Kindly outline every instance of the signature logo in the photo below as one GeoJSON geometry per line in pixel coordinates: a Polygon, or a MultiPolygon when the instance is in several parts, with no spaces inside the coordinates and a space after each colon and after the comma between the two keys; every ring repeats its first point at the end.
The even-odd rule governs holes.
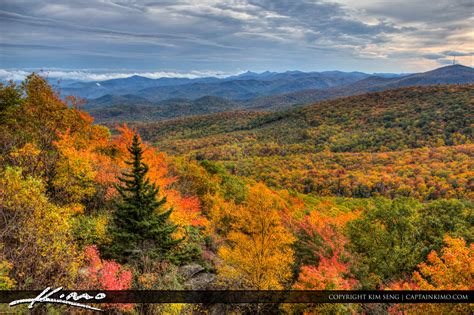
{"type": "Polygon", "coordinates": [[[80,295],[76,292],[72,292],[68,294],[62,294],[57,298],[52,298],[53,295],[61,291],[63,287],[59,287],[53,290],[49,287],[48,287],[39,294],[39,295],[34,298],[28,299],[22,299],[13,301],[9,303],[9,306],[12,307],[16,305],[29,303],[28,308],[32,309],[36,303],[47,303],[64,304],[76,307],[92,310],[101,311],[101,309],[85,304],[80,303],[77,301],[84,300],[89,301],[94,300],[96,301],[104,299],[107,295],[104,293],[99,293],[93,296],[86,293],[80,295]]]}

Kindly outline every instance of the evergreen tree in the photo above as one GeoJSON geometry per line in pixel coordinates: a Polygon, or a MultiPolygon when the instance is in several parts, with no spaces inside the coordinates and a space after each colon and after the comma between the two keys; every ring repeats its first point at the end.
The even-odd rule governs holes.
{"type": "Polygon", "coordinates": [[[119,180],[123,185],[115,185],[121,197],[121,201],[117,203],[117,208],[112,223],[108,228],[113,240],[111,245],[104,249],[109,256],[123,263],[128,263],[134,265],[143,271],[151,260],[157,259],[162,260],[170,258],[171,251],[181,240],[173,239],[172,234],[178,226],[168,222],[172,209],[162,211],[166,202],[166,197],[156,199],[160,189],[146,177],[148,166],[142,162],[143,150],[138,136],[134,135],[132,144],[128,149],[133,158],[125,163],[131,166],[130,172],[123,172],[119,180]]]}

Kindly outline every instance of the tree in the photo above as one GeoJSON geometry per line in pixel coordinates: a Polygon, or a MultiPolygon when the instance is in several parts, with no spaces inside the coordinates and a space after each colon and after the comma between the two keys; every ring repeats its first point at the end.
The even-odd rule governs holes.
{"type": "Polygon", "coordinates": [[[113,241],[111,245],[103,249],[109,256],[123,263],[129,263],[139,268],[141,272],[145,272],[152,259],[166,260],[172,258],[171,251],[181,240],[172,238],[177,226],[168,221],[173,209],[161,211],[166,203],[166,197],[156,199],[160,189],[147,178],[148,166],[142,162],[144,150],[142,149],[139,137],[135,135],[128,150],[132,157],[127,163],[131,168],[131,172],[124,172],[118,179],[124,185],[115,185],[122,200],[118,202],[116,211],[109,229],[113,241]]]}
{"type": "Polygon", "coordinates": [[[16,289],[36,289],[59,285],[66,286],[74,284],[76,279],[81,258],[73,239],[71,228],[71,218],[75,213],[75,209],[71,207],[60,207],[50,202],[45,194],[44,182],[36,178],[22,176],[22,169],[8,167],[0,173],[0,287],[6,285],[1,283],[16,283],[16,289]],[[13,282],[5,280],[5,276],[10,277],[13,282]],[[10,275],[4,275],[7,270],[10,275]]]}
{"type": "Polygon", "coordinates": [[[295,231],[299,238],[297,243],[296,250],[303,252],[299,258],[300,262],[304,264],[299,272],[298,279],[294,286],[295,289],[310,290],[348,290],[354,288],[357,282],[351,275],[349,262],[351,259],[350,254],[346,248],[348,241],[347,237],[343,234],[343,230],[348,222],[357,218],[358,213],[351,212],[340,214],[336,216],[325,216],[321,214],[315,209],[300,222],[296,224],[295,231]]]}
{"type": "MultiPolygon", "coordinates": [[[[441,248],[440,254],[433,250],[428,256],[426,262],[418,264],[418,271],[415,271],[411,279],[407,281],[400,281],[390,285],[388,289],[395,290],[474,290],[474,244],[467,245],[463,238],[454,238],[447,235],[444,238],[445,247],[441,248]]],[[[471,313],[471,305],[461,303],[453,304],[444,304],[428,303],[426,304],[400,304],[392,306],[389,311],[395,313],[432,314],[436,313],[443,314],[464,314],[471,313]]]]}
{"type": "Polygon", "coordinates": [[[432,251],[427,257],[427,261],[418,265],[419,271],[414,273],[413,280],[418,284],[421,289],[430,290],[470,290],[474,289],[474,244],[466,245],[466,241],[461,238],[453,238],[449,236],[445,236],[444,241],[447,247],[441,248],[441,258],[436,251],[432,251]]]}
{"type": "MultiPolygon", "coordinates": [[[[82,271],[79,286],[80,290],[127,290],[131,288],[132,284],[132,272],[114,261],[102,260],[99,252],[96,246],[87,246],[84,250],[85,265],[82,271]]],[[[114,308],[120,311],[129,311],[133,309],[133,304],[106,304],[105,308],[114,308]]]]}
{"type": "Polygon", "coordinates": [[[467,243],[471,243],[473,239],[474,213],[474,208],[471,204],[454,199],[448,200],[439,200],[426,204],[420,209],[419,216],[419,230],[422,231],[420,238],[424,245],[423,252],[427,255],[433,250],[439,251],[443,246],[445,234],[454,237],[461,237],[465,239],[467,243]]]}
{"type": "Polygon", "coordinates": [[[291,265],[293,261],[293,252],[290,246],[295,239],[290,232],[285,229],[281,222],[281,214],[286,211],[283,200],[277,195],[262,184],[258,184],[250,189],[248,196],[242,207],[235,212],[234,224],[227,237],[228,244],[219,249],[218,253],[223,262],[218,268],[219,277],[231,286],[241,288],[264,290],[283,288],[291,277],[291,265]]]}
{"type": "Polygon", "coordinates": [[[416,224],[416,216],[419,205],[415,200],[403,198],[392,200],[379,199],[375,201],[375,209],[367,209],[361,217],[348,223],[348,232],[350,240],[348,247],[359,260],[360,264],[357,268],[357,274],[363,287],[374,289],[386,283],[404,278],[407,274],[411,273],[422,260],[421,244],[416,224]]]}
{"type": "MultiPolygon", "coordinates": [[[[77,171],[86,160],[84,156],[80,159],[76,159],[75,152],[68,149],[79,150],[97,146],[91,145],[108,139],[108,128],[92,124],[93,118],[86,113],[79,110],[77,106],[78,100],[72,97],[66,97],[67,102],[63,101],[43,77],[33,73],[26,78],[19,87],[12,82],[7,86],[0,85],[0,148],[1,160],[10,165],[21,167],[24,175],[29,175],[42,178],[46,185],[46,192],[51,201],[64,204],[70,200],[64,200],[64,187],[68,187],[66,182],[69,166],[75,165],[72,172],[74,176],[79,175],[77,171]],[[66,135],[70,138],[63,139],[66,135]]],[[[75,191],[78,185],[70,185],[75,191]]],[[[74,193],[70,190],[68,198],[74,193]]]]}
{"type": "Polygon", "coordinates": [[[10,276],[10,272],[11,272],[13,268],[13,264],[6,260],[5,254],[3,252],[3,244],[0,243],[0,290],[6,290],[13,289],[16,283],[15,282],[10,276]]]}
{"type": "Polygon", "coordinates": [[[6,123],[10,122],[13,118],[11,114],[16,107],[21,103],[21,92],[17,85],[11,81],[9,85],[5,85],[0,82],[0,123],[6,123]]]}

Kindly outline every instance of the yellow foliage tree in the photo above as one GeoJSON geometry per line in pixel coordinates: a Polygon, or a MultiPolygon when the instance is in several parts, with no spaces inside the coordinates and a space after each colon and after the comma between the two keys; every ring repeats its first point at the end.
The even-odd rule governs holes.
{"type": "Polygon", "coordinates": [[[92,196],[95,192],[94,180],[96,176],[97,172],[94,168],[94,161],[95,155],[92,151],[85,149],[80,149],[76,148],[76,137],[71,136],[69,132],[60,136],[60,140],[55,142],[59,155],[59,159],[56,165],[56,174],[53,179],[52,184],[56,190],[56,195],[60,198],[62,202],[80,202],[83,198],[92,196]]]}
{"type": "Polygon", "coordinates": [[[234,214],[232,229],[227,236],[227,244],[220,248],[218,254],[222,261],[218,266],[218,273],[221,280],[232,287],[261,290],[278,289],[283,288],[291,276],[291,265],[293,261],[293,252],[290,246],[294,240],[294,236],[281,224],[281,215],[285,210],[285,203],[278,195],[260,183],[250,189],[247,200],[243,204],[234,214]]]}
{"type": "Polygon", "coordinates": [[[3,248],[3,244],[0,244],[0,290],[8,290],[13,289],[15,285],[15,281],[10,277],[10,273],[13,268],[13,264],[6,260],[3,253],[1,252],[3,248]]]}
{"type": "Polygon", "coordinates": [[[44,188],[41,181],[31,177],[23,178],[21,168],[6,168],[6,170],[0,173],[0,208],[2,212],[0,219],[0,256],[13,263],[10,273],[11,278],[16,282],[18,289],[42,289],[48,286],[60,285],[65,286],[74,283],[80,261],[80,257],[74,244],[70,229],[70,217],[75,210],[68,207],[60,207],[50,203],[44,193],[44,188]]]}

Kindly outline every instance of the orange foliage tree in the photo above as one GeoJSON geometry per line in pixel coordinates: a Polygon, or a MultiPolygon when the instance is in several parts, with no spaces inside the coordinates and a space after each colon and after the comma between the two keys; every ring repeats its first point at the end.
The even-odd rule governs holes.
{"type": "MultiPolygon", "coordinates": [[[[447,235],[444,239],[446,246],[441,249],[441,256],[435,250],[428,254],[427,261],[418,265],[419,271],[415,271],[411,279],[407,281],[401,281],[394,283],[387,288],[391,290],[474,290],[474,244],[466,245],[466,241],[461,238],[454,238],[447,235]]],[[[415,313],[454,313],[469,313],[470,307],[466,304],[409,304],[405,305],[395,305],[389,310],[394,313],[399,313],[403,311],[407,311],[415,313]]]]}
{"type": "Polygon", "coordinates": [[[420,289],[427,290],[474,290],[474,244],[466,245],[466,241],[461,238],[453,238],[449,236],[445,236],[444,241],[447,247],[441,248],[441,258],[436,251],[432,251],[427,258],[427,262],[422,263],[418,266],[419,270],[414,273],[413,277],[413,281],[418,285],[420,289]]]}

